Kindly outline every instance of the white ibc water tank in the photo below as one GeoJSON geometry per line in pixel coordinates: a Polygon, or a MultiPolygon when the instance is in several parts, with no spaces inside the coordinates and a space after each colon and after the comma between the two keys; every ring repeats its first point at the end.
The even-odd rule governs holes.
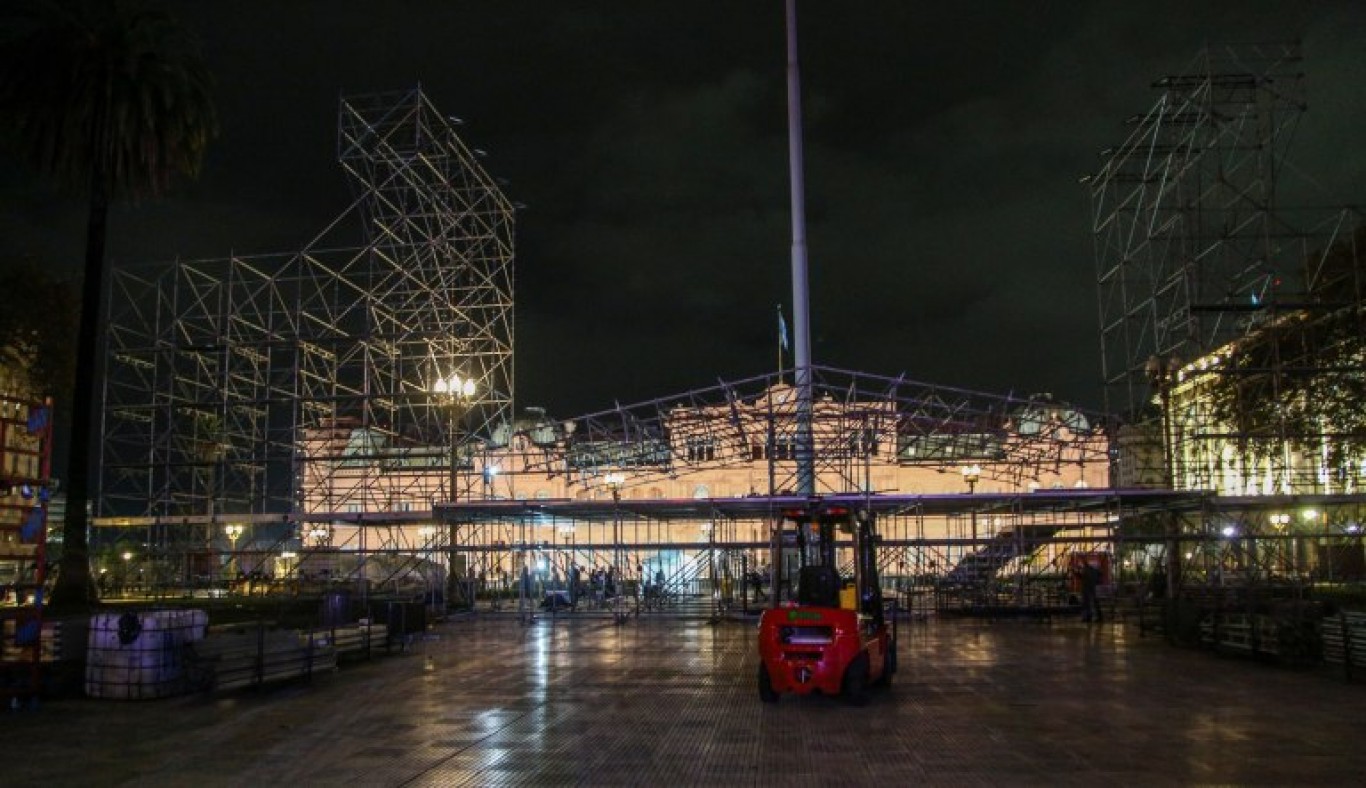
{"type": "Polygon", "coordinates": [[[183,693],[186,689],[184,662],[185,644],[204,638],[208,615],[203,610],[164,610],[97,614],[92,618],[89,630],[86,675],[86,693],[89,697],[119,699],[152,699],[183,693]]]}

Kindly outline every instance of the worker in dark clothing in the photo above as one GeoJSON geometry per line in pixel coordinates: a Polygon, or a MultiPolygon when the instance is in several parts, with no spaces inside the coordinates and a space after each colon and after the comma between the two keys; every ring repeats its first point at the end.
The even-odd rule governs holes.
{"type": "Polygon", "coordinates": [[[1089,561],[1084,561],[1079,570],[1081,591],[1082,621],[1100,623],[1102,619],[1097,594],[1097,588],[1100,582],[1101,576],[1100,570],[1089,561]]]}

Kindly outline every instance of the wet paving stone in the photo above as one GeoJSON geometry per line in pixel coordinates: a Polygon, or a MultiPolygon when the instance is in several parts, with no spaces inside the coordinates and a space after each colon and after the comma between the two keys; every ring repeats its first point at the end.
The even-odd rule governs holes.
{"type": "Polygon", "coordinates": [[[0,715],[8,761],[0,785],[223,786],[258,785],[452,786],[551,785],[597,786],[940,785],[1187,785],[1192,783],[1358,785],[1366,781],[1366,748],[1360,745],[1366,684],[1349,684],[1327,670],[1293,670],[1172,647],[1122,624],[1088,627],[1076,622],[934,620],[903,624],[894,685],[858,709],[833,698],[785,696],[776,706],[758,702],[754,623],[641,620],[623,625],[561,617],[524,626],[511,617],[448,621],[406,652],[358,664],[307,682],[213,696],[199,695],[148,701],[54,699],[37,710],[0,715]]]}

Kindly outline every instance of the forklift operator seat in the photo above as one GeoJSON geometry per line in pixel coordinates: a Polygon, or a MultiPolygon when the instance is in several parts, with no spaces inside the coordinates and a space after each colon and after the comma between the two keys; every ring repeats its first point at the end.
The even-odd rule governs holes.
{"type": "Polygon", "coordinates": [[[836,568],[829,566],[807,566],[801,568],[799,576],[798,601],[801,605],[824,607],[839,607],[841,581],[836,568]]]}

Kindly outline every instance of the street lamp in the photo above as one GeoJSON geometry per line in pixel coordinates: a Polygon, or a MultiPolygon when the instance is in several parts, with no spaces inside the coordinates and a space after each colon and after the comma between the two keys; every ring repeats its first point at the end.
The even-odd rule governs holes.
{"type": "Polygon", "coordinates": [[[326,546],[330,540],[332,534],[331,529],[327,524],[315,524],[306,531],[306,535],[316,549],[326,546]]]}
{"type": "MultiPolygon", "coordinates": [[[[603,478],[610,491],[614,504],[619,504],[621,497],[621,490],[625,480],[623,475],[619,473],[609,473],[603,478]]],[[[620,550],[620,522],[619,511],[614,510],[614,531],[613,538],[616,549],[620,550]]]]}
{"type": "MultiPolygon", "coordinates": [[[[1291,567],[1287,566],[1292,562],[1285,560],[1286,548],[1283,538],[1284,533],[1291,519],[1290,515],[1285,513],[1274,513],[1269,516],[1270,522],[1277,534],[1278,540],[1278,547],[1281,557],[1282,571],[1285,571],[1291,567]]],[[[1292,543],[1291,550],[1291,561],[1294,561],[1294,546],[1292,543]]]]}
{"type": "Polygon", "coordinates": [[[477,389],[475,382],[456,373],[452,373],[448,378],[439,378],[432,383],[430,389],[439,403],[445,407],[448,413],[449,465],[449,500],[456,501],[457,476],[458,427],[474,399],[477,389]]]}
{"type": "Polygon", "coordinates": [[[963,466],[960,470],[964,480],[968,487],[969,494],[973,494],[977,482],[979,481],[982,471],[981,467],[976,464],[967,466],[963,466]]]}
{"type": "MultiPolygon", "coordinates": [[[[963,466],[960,470],[963,478],[968,487],[968,491],[969,495],[974,494],[975,487],[980,478],[982,471],[981,467],[977,464],[973,464],[968,466],[963,466]]],[[[976,549],[976,544],[978,536],[976,510],[974,505],[970,510],[972,543],[974,552],[976,549]]]]}
{"type": "MultiPolygon", "coordinates": [[[[610,491],[614,503],[613,514],[613,569],[616,588],[615,592],[619,598],[625,579],[622,543],[620,534],[621,518],[619,506],[621,491],[625,481],[624,474],[613,472],[605,475],[604,480],[610,491]]],[[[615,622],[622,623],[625,619],[625,611],[618,606],[614,597],[613,605],[615,622]]]]}
{"type": "MultiPolygon", "coordinates": [[[[437,401],[447,409],[448,419],[449,459],[449,501],[457,501],[458,473],[459,427],[475,398],[477,390],[474,380],[452,372],[448,378],[439,378],[431,384],[430,389],[437,401]]],[[[456,537],[456,523],[453,517],[449,524],[448,567],[446,600],[448,607],[455,596],[455,590],[459,587],[455,559],[456,537]]]]}
{"type": "Polygon", "coordinates": [[[236,571],[240,572],[240,562],[235,555],[237,540],[241,537],[244,532],[244,527],[240,524],[229,524],[224,527],[224,531],[229,541],[230,554],[229,559],[230,574],[234,571],[231,567],[236,566],[236,571]]]}

